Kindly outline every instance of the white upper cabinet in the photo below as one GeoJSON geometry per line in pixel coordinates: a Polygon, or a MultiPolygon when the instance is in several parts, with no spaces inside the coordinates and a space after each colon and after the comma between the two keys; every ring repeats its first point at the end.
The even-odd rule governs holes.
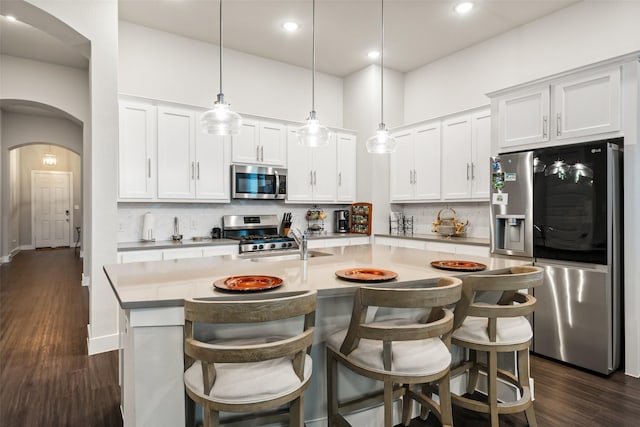
{"type": "Polygon", "coordinates": [[[232,142],[233,146],[232,155],[232,159],[234,163],[262,164],[276,166],[286,166],[286,125],[275,122],[243,119],[241,130],[239,134],[233,137],[232,142]]]}
{"type": "Polygon", "coordinates": [[[476,199],[489,199],[490,194],[490,169],[491,143],[491,111],[489,109],[472,114],[471,119],[472,138],[471,151],[471,198],[476,199]]]}
{"type": "Polygon", "coordinates": [[[491,117],[490,110],[486,109],[472,113],[467,113],[456,116],[444,121],[442,127],[442,144],[443,148],[442,175],[443,199],[489,199],[489,162],[491,138],[491,117]]]}
{"type": "Polygon", "coordinates": [[[443,178],[442,176],[443,197],[446,199],[464,199],[470,197],[471,165],[471,119],[469,115],[458,117],[444,121],[442,126],[443,140],[443,151],[442,163],[443,178]]]}
{"type": "Polygon", "coordinates": [[[620,67],[597,71],[590,71],[571,76],[553,80],[532,88],[518,89],[500,94],[493,102],[497,106],[498,150],[504,152],[529,146],[550,143],[588,136],[620,131],[621,118],[621,78],[620,67]]]}
{"type": "Polygon", "coordinates": [[[351,203],[355,202],[356,196],[356,136],[343,133],[336,133],[336,140],[337,174],[337,201],[342,202],[351,203]]]}
{"type": "Polygon", "coordinates": [[[290,128],[288,132],[288,156],[291,160],[288,169],[288,179],[287,200],[301,202],[332,202],[336,200],[336,134],[331,135],[328,146],[311,148],[299,144],[296,133],[296,129],[290,128]]]}
{"type": "Polygon", "coordinates": [[[158,107],[158,199],[195,199],[195,115],[193,111],[174,107],[158,107]]]}
{"type": "Polygon", "coordinates": [[[440,199],[440,145],[441,135],[440,122],[436,121],[406,129],[394,134],[397,142],[396,152],[390,154],[390,201],[394,202],[411,201],[427,201],[440,199]]]}
{"type": "Polygon", "coordinates": [[[156,159],[155,149],[156,133],[156,108],[148,104],[125,101],[119,101],[119,132],[118,153],[119,199],[152,199],[155,195],[156,159]]]}
{"type": "MultiPolygon", "coordinates": [[[[230,201],[230,137],[226,137],[204,133],[197,128],[195,142],[196,142],[195,151],[196,156],[195,161],[195,166],[196,198],[200,199],[219,200],[230,201]]],[[[199,112],[197,114],[196,127],[200,122],[200,118],[203,113],[199,112]]]]}
{"type": "Polygon", "coordinates": [[[555,104],[556,110],[556,129],[555,138],[563,139],[616,131],[620,129],[620,68],[586,77],[574,78],[559,82],[554,85],[555,104]]]}
{"type": "Polygon", "coordinates": [[[548,85],[540,88],[522,91],[504,97],[499,100],[499,139],[501,147],[507,147],[549,141],[550,89],[548,85]]]}
{"type": "Polygon", "coordinates": [[[229,138],[220,136],[202,133],[199,125],[202,112],[186,108],[158,106],[158,199],[222,201],[229,201],[229,138]]]}

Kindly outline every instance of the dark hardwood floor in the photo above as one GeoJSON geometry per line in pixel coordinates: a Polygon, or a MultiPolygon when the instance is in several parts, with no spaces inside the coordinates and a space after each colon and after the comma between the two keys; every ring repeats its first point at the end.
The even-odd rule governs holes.
{"type": "MultiPolygon", "coordinates": [[[[18,254],[11,263],[0,266],[0,427],[25,426],[122,427],[119,409],[119,394],[116,351],[87,357],[86,347],[88,315],[88,291],[80,285],[81,263],[72,249],[45,251],[25,251],[18,254]]],[[[626,376],[620,371],[606,377],[580,370],[532,355],[532,375],[535,379],[535,407],[538,425],[542,427],[632,427],[640,424],[640,380],[626,376]]],[[[488,425],[488,417],[454,407],[454,424],[458,427],[474,427],[488,425]]],[[[523,414],[501,416],[501,426],[527,426],[523,414]]],[[[440,426],[432,416],[426,421],[413,419],[411,427],[440,426]]]]}
{"type": "Polygon", "coordinates": [[[18,254],[11,262],[0,266],[0,427],[40,426],[121,426],[117,364],[117,351],[87,357],[88,289],[81,286],[81,261],[71,248],[45,251],[25,251],[18,254]]]}

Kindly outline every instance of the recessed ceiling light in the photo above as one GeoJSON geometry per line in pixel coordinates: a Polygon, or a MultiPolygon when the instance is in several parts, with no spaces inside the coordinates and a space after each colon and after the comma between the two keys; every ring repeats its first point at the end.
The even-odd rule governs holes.
{"type": "Polygon", "coordinates": [[[455,11],[460,14],[464,14],[469,12],[469,11],[473,9],[475,3],[471,2],[464,2],[457,4],[454,8],[455,11]]]}
{"type": "Polygon", "coordinates": [[[6,18],[7,20],[12,21],[17,21],[17,20],[14,16],[10,15],[7,15],[6,18]]]}
{"type": "Polygon", "coordinates": [[[285,30],[289,32],[293,32],[297,30],[299,27],[299,25],[297,23],[290,21],[289,22],[285,22],[282,26],[285,30]]]}
{"type": "Polygon", "coordinates": [[[378,51],[371,51],[367,54],[369,58],[374,59],[379,57],[380,56],[380,52],[378,51]]]}

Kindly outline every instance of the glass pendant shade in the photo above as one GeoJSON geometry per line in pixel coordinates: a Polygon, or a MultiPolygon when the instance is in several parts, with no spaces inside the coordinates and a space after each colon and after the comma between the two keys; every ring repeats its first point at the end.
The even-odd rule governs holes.
{"type": "Polygon", "coordinates": [[[328,145],[330,133],[329,129],[319,122],[316,117],[315,111],[311,111],[308,119],[305,125],[299,128],[297,132],[298,140],[299,144],[310,147],[320,147],[328,145]]]}
{"type": "Polygon", "coordinates": [[[366,140],[366,148],[369,153],[378,154],[386,154],[395,152],[397,141],[396,143],[396,139],[391,136],[383,123],[381,123],[375,135],[366,140]]]}
{"type": "Polygon", "coordinates": [[[315,105],[315,0],[313,0],[312,5],[312,74],[311,97],[311,111],[305,125],[301,127],[297,130],[297,135],[299,144],[309,147],[320,147],[328,145],[330,133],[329,129],[320,123],[316,116],[315,105]]]}
{"type": "Polygon", "coordinates": [[[223,136],[228,135],[235,135],[239,133],[242,125],[242,119],[239,114],[231,110],[229,104],[225,103],[219,95],[219,101],[215,103],[213,108],[205,112],[202,116],[201,121],[201,125],[203,132],[211,134],[223,136]]]}
{"type": "Polygon", "coordinates": [[[217,100],[212,109],[205,112],[201,118],[201,128],[204,133],[212,134],[221,136],[232,135],[236,135],[240,132],[242,124],[242,119],[240,115],[230,109],[230,105],[225,102],[222,88],[223,78],[223,21],[222,0],[219,0],[219,68],[219,84],[220,92],[217,96],[217,100]]]}

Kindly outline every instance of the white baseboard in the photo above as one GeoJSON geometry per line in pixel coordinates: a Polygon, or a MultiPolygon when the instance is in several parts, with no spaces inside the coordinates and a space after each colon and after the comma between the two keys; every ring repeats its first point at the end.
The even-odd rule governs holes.
{"type": "Polygon", "coordinates": [[[82,286],[90,286],[90,276],[86,275],[83,273],[81,273],[81,282],[82,286]]]}
{"type": "Polygon", "coordinates": [[[31,244],[29,245],[23,245],[19,247],[19,250],[35,250],[35,246],[31,244]]]}
{"type": "Polygon", "coordinates": [[[4,256],[0,257],[0,264],[5,263],[9,263],[11,260],[12,255],[7,255],[9,256],[4,256]]]}
{"type": "Polygon", "coordinates": [[[102,353],[119,349],[119,334],[117,333],[110,335],[103,336],[97,337],[91,337],[91,330],[90,325],[87,325],[87,332],[88,336],[87,343],[88,354],[90,355],[102,353]]]}

